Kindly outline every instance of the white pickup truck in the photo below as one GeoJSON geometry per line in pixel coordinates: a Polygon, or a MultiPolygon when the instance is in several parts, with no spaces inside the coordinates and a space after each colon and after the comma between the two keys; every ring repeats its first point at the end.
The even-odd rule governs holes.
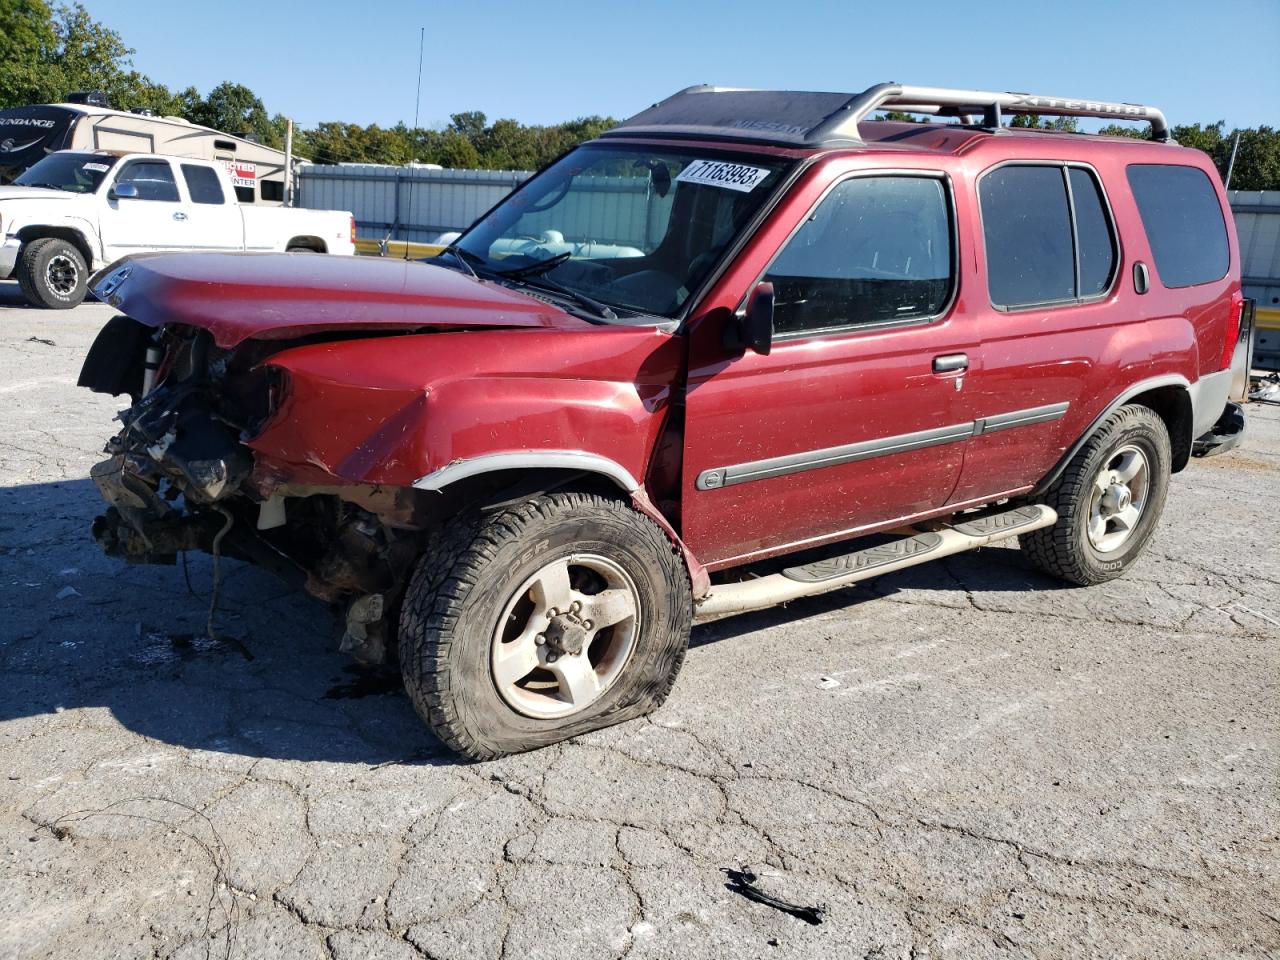
{"type": "Polygon", "coordinates": [[[16,276],[27,300],[34,306],[69,309],[85,299],[90,274],[124,255],[156,251],[296,251],[353,255],[355,223],[351,213],[238,204],[229,174],[220,162],[149,154],[117,154],[106,152],[60,151],[49,154],[18,177],[13,185],[0,187],[0,280],[16,276]]]}

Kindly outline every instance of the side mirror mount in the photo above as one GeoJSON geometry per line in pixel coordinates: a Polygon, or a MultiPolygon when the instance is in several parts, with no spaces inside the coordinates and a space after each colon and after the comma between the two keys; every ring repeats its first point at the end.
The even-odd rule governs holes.
{"type": "Polygon", "coordinates": [[[109,199],[134,199],[138,197],[138,190],[135,184],[131,183],[119,183],[111,187],[109,194],[109,199]]]}
{"type": "Polygon", "coordinates": [[[738,336],[740,345],[760,355],[768,356],[771,350],[774,322],[775,292],[773,283],[761,282],[755,288],[748,299],[745,312],[741,318],[737,318],[738,336]]]}

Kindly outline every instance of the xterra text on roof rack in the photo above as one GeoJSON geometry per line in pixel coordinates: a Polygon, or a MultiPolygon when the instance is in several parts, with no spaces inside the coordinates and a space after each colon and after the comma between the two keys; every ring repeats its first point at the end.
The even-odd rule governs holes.
{"type": "Polygon", "coordinates": [[[858,95],[692,88],[656,105],[542,170],[430,263],[225,254],[161,255],[126,260],[104,274],[96,292],[125,313],[108,324],[86,360],[82,384],[134,400],[94,475],[110,507],[94,528],[107,550],[136,562],[171,562],[177,550],[214,548],[301,578],[312,593],[346,609],[345,648],[367,662],[398,662],[417,710],[447,744],[478,759],[535,747],[653,710],[670,691],[692,622],[768,606],[1016,535],[1032,563],[1077,585],[1120,576],[1153,534],[1171,478],[1225,413],[1245,305],[1230,209],[1208,157],[1169,142],[1164,116],[1149,107],[884,84],[858,95]],[[1155,142],[1003,129],[1001,111],[1136,118],[1150,123],[1155,142]],[[947,125],[868,121],[882,106],[959,118],[947,125]]]}

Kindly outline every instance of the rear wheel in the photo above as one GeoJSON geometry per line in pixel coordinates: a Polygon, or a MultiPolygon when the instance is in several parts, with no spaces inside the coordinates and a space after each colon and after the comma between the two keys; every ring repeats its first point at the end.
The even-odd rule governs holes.
{"type": "Polygon", "coordinates": [[[664,702],[684,658],[692,611],[689,576],[669,540],[657,526],[621,502],[587,493],[563,492],[455,521],[422,558],[407,590],[400,621],[400,657],[406,686],[418,712],[448,746],[475,759],[484,759],[532,749],[647,713],[664,702]]]}
{"type": "Polygon", "coordinates": [[[26,244],[19,255],[16,273],[22,292],[31,305],[55,309],[66,309],[74,307],[83,301],[87,292],[88,268],[82,255],[71,243],[58,238],[42,238],[26,244]]]}
{"type": "Polygon", "coordinates": [[[1070,582],[1086,586],[1117,578],[1136,560],[1154,531],[1162,511],[1167,492],[1171,465],[1170,441],[1164,421],[1151,409],[1138,404],[1122,407],[1103,424],[1073,458],[1061,477],[1049,490],[1042,501],[1059,512],[1056,524],[1018,537],[1021,549],[1039,569],[1070,582]]]}

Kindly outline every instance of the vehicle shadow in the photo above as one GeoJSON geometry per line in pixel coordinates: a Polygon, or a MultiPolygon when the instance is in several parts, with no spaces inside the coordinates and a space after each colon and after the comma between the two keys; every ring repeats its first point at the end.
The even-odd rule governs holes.
{"type": "MultiPolygon", "coordinates": [[[[0,671],[7,689],[0,701],[0,722],[76,708],[106,708],[128,731],[182,748],[275,759],[336,762],[453,764],[462,762],[435,739],[415,713],[397,677],[358,672],[337,649],[340,629],[333,611],[305,593],[248,564],[225,560],[212,638],[207,628],[213,561],[205,555],[191,555],[186,566],[135,566],[104,556],[90,537],[89,527],[102,502],[92,483],[86,479],[0,488],[0,671]]],[[[1023,566],[1013,551],[988,549],[980,559],[940,562],[850,588],[694,628],[691,646],[701,647],[765,628],[854,608],[875,597],[905,589],[963,595],[965,590],[1051,589],[1054,583],[1023,566]],[[964,561],[963,588],[950,565],[964,561]]]]}

